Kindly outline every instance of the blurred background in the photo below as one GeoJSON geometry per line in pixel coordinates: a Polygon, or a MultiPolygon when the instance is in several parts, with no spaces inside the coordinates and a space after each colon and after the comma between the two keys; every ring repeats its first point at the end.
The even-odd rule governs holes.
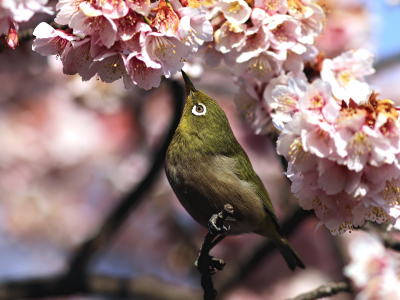
{"type": "MultiPolygon", "coordinates": [[[[125,90],[121,81],[107,84],[95,79],[82,83],[80,76],[63,76],[61,63],[54,57],[43,57],[31,50],[32,42],[24,42],[14,51],[7,49],[0,55],[0,299],[3,285],[13,282],[29,282],[40,279],[45,281],[67,273],[71,260],[84,243],[96,235],[109,215],[148,174],[173,120],[178,99],[173,94],[173,80],[183,85],[180,75],[173,79],[163,81],[159,88],[148,92],[138,89],[125,90]]],[[[162,167],[153,177],[152,183],[136,204],[126,220],[102,247],[91,256],[88,267],[88,278],[93,278],[93,289],[103,289],[111,292],[105,299],[113,299],[124,294],[111,291],[120,279],[129,283],[127,294],[133,299],[201,299],[200,275],[193,264],[196,259],[206,231],[193,221],[177,200],[167,181],[162,167]]],[[[348,262],[347,243],[356,232],[333,237],[324,226],[315,231],[318,220],[312,216],[304,219],[289,236],[289,240],[307,266],[306,270],[290,271],[280,254],[276,250],[263,254],[254,264],[249,263],[267,241],[256,234],[227,238],[212,251],[212,255],[224,260],[227,266],[212,278],[223,300],[287,299],[331,281],[344,279],[342,268],[348,262]]],[[[400,25],[400,2],[393,0],[322,0],[327,16],[325,31],[317,41],[317,46],[328,57],[333,57],[349,49],[366,48],[375,54],[376,73],[367,79],[383,97],[391,99],[400,106],[400,40],[398,32],[400,25]]],[[[238,140],[245,150],[270,194],[279,219],[283,223],[298,207],[297,201],[291,197],[290,187],[270,136],[255,136],[246,120],[236,111],[232,100],[238,89],[231,77],[232,70],[224,65],[214,69],[198,67],[192,72],[200,75],[193,81],[196,87],[216,99],[225,111],[238,140]]],[[[36,15],[24,28],[33,27],[48,16],[36,15]]],[[[352,299],[352,295],[340,294],[333,299],[352,299]]],[[[75,298],[87,298],[77,295],[71,295],[75,298]]]]}

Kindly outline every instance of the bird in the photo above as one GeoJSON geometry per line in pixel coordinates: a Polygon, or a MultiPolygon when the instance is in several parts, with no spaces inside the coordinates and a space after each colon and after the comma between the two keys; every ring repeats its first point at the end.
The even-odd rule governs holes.
{"type": "Polygon", "coordinates": [[[304,269],[305,267],[299,256],[288,242],[279,223],[268,193],[261,180],[254,170],[248,156],[235,137],[224,111],[215,100],[203,92],[196,89],[186,73],[182,70],[187,96],[187,100],[178,126],[167,150],[165,162],[165,170],[167,178],[175,194],[182,205],[195,221],[204,227],[209,228],[210,218],[224,209],[224,205],[228,203],[233,206],[234,212],[232,216],[227,218],[224,223],[229,229],[224,235],[238,235],[248,233],[254,233],[269,238],[274,243],[285,259],[290,269],[294,270],[297,266],[304,269]]]}

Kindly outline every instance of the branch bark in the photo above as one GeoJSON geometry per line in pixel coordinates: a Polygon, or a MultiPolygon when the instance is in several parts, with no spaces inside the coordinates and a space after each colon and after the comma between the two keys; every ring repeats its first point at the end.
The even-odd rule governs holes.
{"type": "Polygon", "coordinates": [[[351,292],[351,286],[349,282],[347,281],[344,281],[340,282],[331,282],[325,285],[323,285],[314,290],[307,293],[302,294],[294,298],[287,300],[314,300],[326,297],[330,297],[335,295],[341,292],[351,292]]]}
{"type": "MultiPolygon", "coordinates": [[[[222,270],[225,264],[222,260],[216,259],[208,254],[212,248],[213,244],[213,240],[217,237],[219,233],[217,231],[210,229],[206,235],[202,247],[201,247],[199,256],[195,264],[200,272],[201,274],[201,284],[203,288],[204,292],[204,300],[212,300],[216,298],[217,292],[214,286],[211,276],[215,274],[216,270],[222,270]]],[[[226,204],[223,209],[218,215],[215,221],[216,228],[223,228],[224,221],[228,216],[232,216],[233,212],[233,208],[230,204],[226,204]]],[[[213,218],[211,218],[210,221],[211,223],[213,218]]]]}

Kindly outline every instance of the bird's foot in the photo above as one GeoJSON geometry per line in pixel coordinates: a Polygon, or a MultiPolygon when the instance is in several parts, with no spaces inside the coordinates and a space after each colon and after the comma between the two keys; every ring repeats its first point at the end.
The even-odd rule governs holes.
{"type": "MultiPolygon", "coordinates": [[[[208,261],[204,264],[203,262],[202,266],[207,266],[208,270],[208,271],[211,275],[215,274],[217,270],[223,270],[225,263],[223,260],[215,258],[212,256],[208,254],[206,258],[204,258],[208,261]]],[[[200,260],[200,255],[199,255],[194,264],[198,269],[200,269],[199,258],[200,260]]]]}
{"type": "Polygon", "coordinates": [[[209,230],[212,234],[216,236],[216,235],[220,234],[221,235],[225,234],[229,229],[230,228],[228,225],[228,228],[223,225],[223,223],[221,227],[218,227],[216,223],[218,216],[218,214],[213,214],[208,223],[209,230]]]}

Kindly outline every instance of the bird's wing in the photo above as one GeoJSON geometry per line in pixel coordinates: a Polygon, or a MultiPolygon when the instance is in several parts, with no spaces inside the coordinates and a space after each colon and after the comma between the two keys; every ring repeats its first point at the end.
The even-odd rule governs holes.
{"type": "Polygon", "coordinates": [[[241,180],[246,181],[253,185],[256,192],[259,197],[262,201],[264,209],[270,217],[278,233],[282,236],[284,236],[284,233],[279,223],[277,218],[268,193],[264,185],[259,177],[255,172],[252,166],[250,161],[244,151],[234,158],[235,164],[235,173],[241,180]]]}

